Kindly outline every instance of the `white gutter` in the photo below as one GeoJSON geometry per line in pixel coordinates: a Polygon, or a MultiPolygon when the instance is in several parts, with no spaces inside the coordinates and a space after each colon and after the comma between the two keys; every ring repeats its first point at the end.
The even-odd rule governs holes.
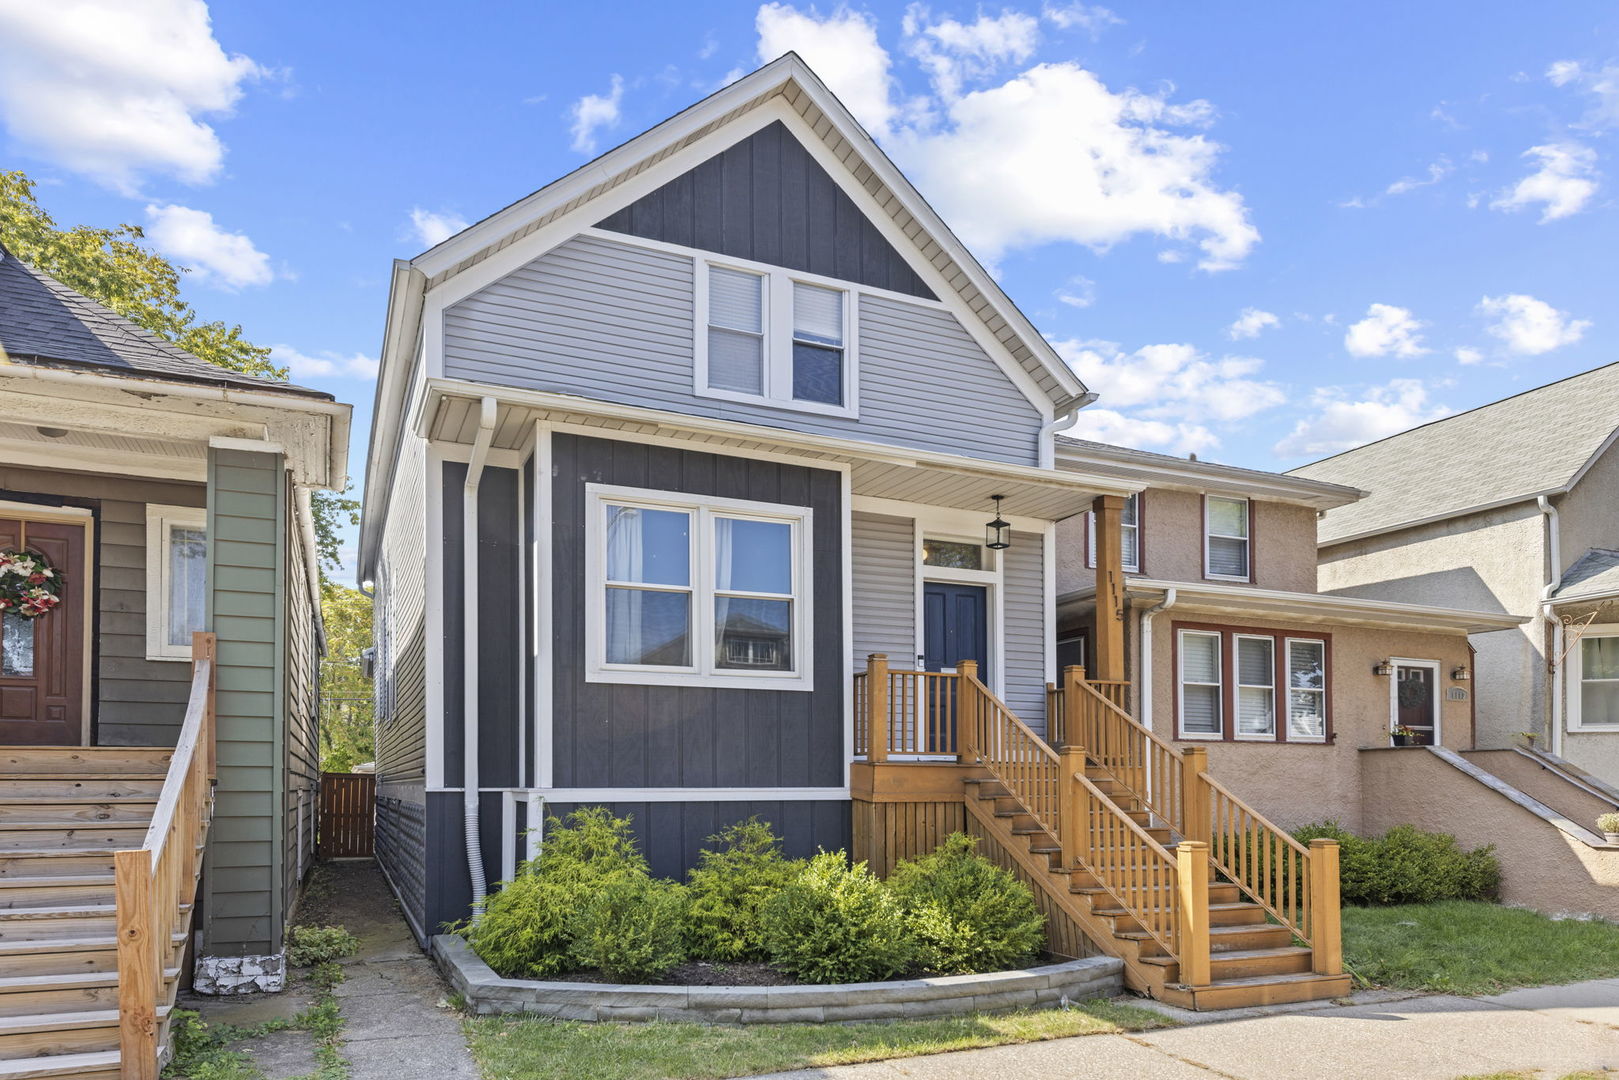
{"type": "Polygon", "coordinates": [[[1152,623],[1154,616],[1176,604],[1177,588],[1171,587],[1165,591],[1162,600],[1142,613],[1140,635],[1140,661],[1138,667],[1139,702],[1138,707],[1138,719],[1141,725],[1151,731],[1152,721],[1153,676],[1152,667],[1152,623]]]}
{"type": "Polygon", "coordinates": [[[1546,495],[1539,495],[1536,502],[1545,519],[1545,535],[1548,550],[1546,580],[1541,593],[1541,615],[1552,628],[1552,651],[1547,664],[1548,693],[1550,700],[1550,732],[1551,754],[1561,756],[1563,747],[1562,717],[1563,713],[1562,688],[1559,683],[1560,667],[1559,659],[1562,655],[1564,634],[1562,622],[1557,616],[1551,601],[1560,579],[1560,517],[1557,509],[1546,495]]]}
{"type": "Polygon", "coordinates": [[[465,844],[472,890],[474,918],[480,914],[487,890],[481,852],[479,787],[479,645],[477,629],[479,617],[478,500],[479,486],[496,424],[497,400],[486,395],[481,401],[479,422],[468,465],[463,490],[463,628],[463,789],[465,844]]]}

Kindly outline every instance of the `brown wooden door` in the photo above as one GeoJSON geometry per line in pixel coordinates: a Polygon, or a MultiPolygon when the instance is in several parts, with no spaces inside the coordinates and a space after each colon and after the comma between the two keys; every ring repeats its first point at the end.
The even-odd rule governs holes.
{"type": "Polygon", "coordinates": [[[45,557],[63,577],[61,605],[36,620],[13,615],[0,616],[0,745],[81,745],[84,741],[86,669],[85,628],[85,572],[86,530],[82,523],[25,521],[0,515],[0,549],[29,550],[45,557]]]}

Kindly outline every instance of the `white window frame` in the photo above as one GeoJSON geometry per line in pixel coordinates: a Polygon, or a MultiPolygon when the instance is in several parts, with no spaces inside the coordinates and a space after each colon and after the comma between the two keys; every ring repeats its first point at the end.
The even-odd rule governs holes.
{"type": "Polygon", "coordinates": [[[812,691],[815,654],[812,575],[813,515],[812,508],[588,483],[586,491],[586,682],[649,685],[683,685],[722,688],[812,691]],[[691,514],[689,587],[683,588],[691,597],[691,665],[684,667],[618,664],[606,662],[606,508],[610,504],[691,514]],[[785,523],[792,527],[793,670],[779,673],[717,667],[714,603],[716,594],[739,595],[736,590],[716,590],[713,560],[714,518],[729,517],[785,523]]]}
{"type": "Polygon", "coordinates": [[[1290,743],[1325,744],[1331,722],[1331,704],[1326,677],[1330,661],[1329,657],[1330,647],[1326,639],[1303,636],[1288,636],[1283,639],[1283,672],[1285,685],[1280,692],[1286,696],[1279,699],[1279,710],[1278,723],[1285,725],[1286,741],[1290,743]],[[1318,736],[1295,735],[1291,728],[1291,695],[1295,689],[1291,683],[1292,672],[1291,653],[1295,644],[1310,644],[1320,648],[1322,657],[1323,685],[1319,690],[1308,690],[1307,692],[1319,694],[1322,705],[1322,734],[1318,736]]]}
{"type": "Polygon", "coordinates": [[[1268,634],[1231,633],[1233,652],[1231,670],[1233,682],[1231,729],[1233,741],[1274,743],[1279,741],[1277,726],[1279,721],[1278,714],[1279,699],[1276,675],[1276,638],[1268,634]],[[1268,733],[1242,733],[1241,728],[1242,691],[1244,689],[1267,689],[1271,692],[1270,729],[1268,733]],[[1270,684],[1246,684],[1242,683],[1240,649],[1242,640],[1262,641],[1268,646],[1270,653],[1270,684]]]}
{"type": "MultiPolygon", "coordinates": [[[[1590,732],[1619,732],[1619,724],[1587,724],[1583,722],[1583,648],[1578,645],[1569,651],[1569,656],[1565,664],[1565,685],[1567,730],[1590,732]]],[[[1619,637],[1619,624],[1594,624],[1586,628],[1581,637],[1581,642],[1590,638],[1619,637]]]]}
{"type": "Polygon", "coordinates": [[[1205,495],[1203,501],[1203,562],[1205,579],[1249,583],[1253,582],[1254,572],[1253,545],[1254,518],[1251,500],[1243,497],[1216,495],[1205,495]],[[1243,575],[1231,575],[1219,574],[1212,571],[1210,559],[1210,539],[1216,537],[1223,539],[1242,539],[1245,545],[1247,574],[1243,575]],[[1245,536],[1239,537],[1222,534],[1213,534],[1210,525],[1210,506],[1214,500],[1242,503],[1247,524],[1245,536]]]}
{"type": "MultiPolygon", "coordinates": [[[[1126,503],[1134,502],[1136,506],[1136,521],[1134,525],[1127,525],[1123,523],[1121,511],[1121,559],[1122,569],[1128,573],[1140,573],[1141,510],[1138,492],[1131,493],[1124,498],[1126,503]],[[1134,533],[1136,542],[1132,549],[1125,549],[1122,543],[1123,535],[1127,530],[1134,533]],[[1124,558],[1127,552],[1133,555],[1133,560],[1124,558]]],[[[1086,512],[1085,516],[1087,525],[1087,542],[1086,555],[1088,568],[1096,569],[1096,545],[1095,516],[1094,512],[1086,512]]]]}
{"type": "Polygon", "coordinates": [[[1224,678],[1225,674],[1224,634],[1218,631],[1179,629],[1177,633],[1176,666],[1176,694],[1177,700],[1176,719],[1177,739],[1192,741],[1223,741],[1227,718],[1225,714],[1226,699],[1224,678]],[[1216,670],[1219,680],[1214,683],[1198,683],[1193,685],[1203,686],[1214,685],[1217,689],[1219,728],[1213,732],[1191,732],[1184,729],[1185,705],[1185,639],[1189,636],[1213,637],[1216,643],[1216,670]]]}
{"type": "Polygon", "coordinates": [[[694,319],[694,393],[700,397],[749,403],[801,412],[852,418],[858,417],[859,362],[856,335],[859,292],[850,283],[745,260],[705,258],[694,258],[694,319]],[[708,380],[709,270],[716,267],[763,277],[763,366],[761,395],[710,386],[708,380]],[[794,327],[793,288],[795,282],[837,291],[843,295],[843,402],[838,405],[797,400],[792,396],[794,327]]]}
{"type": "Polygon", "coordinates": [[[182,645],[171,644],[168,640],[171,561],[169,557],[169,536],[171,528],[178,527],[207,531],[207,512],[204,508],[146,504],[146,659],[152,660],[188,661],[192,659],[192,646],[189,641],[182,645]]]}

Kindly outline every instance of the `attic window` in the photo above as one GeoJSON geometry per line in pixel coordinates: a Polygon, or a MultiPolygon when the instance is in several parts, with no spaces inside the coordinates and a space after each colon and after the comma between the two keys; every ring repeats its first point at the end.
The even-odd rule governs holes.
{"type": "Polygon", "coordinates": [[[773,407],[854,416],[854,361],[851,334],[854,294],[846,288],[776,268],[699,262],[697,297],[706,325],[697,341],[696,392],[703,396],[761,403],[773,407]]]}

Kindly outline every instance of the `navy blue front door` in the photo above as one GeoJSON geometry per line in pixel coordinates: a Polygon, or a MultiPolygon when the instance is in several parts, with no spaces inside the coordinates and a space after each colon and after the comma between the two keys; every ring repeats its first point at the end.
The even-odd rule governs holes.
{"type": "Polygon", "coordinates": [[[987,644],[987,589],[981,586],[926,582],[924,586],[924,668],[929,671],[953,669],[963,660],[976,660],[979,666],[979,678],[989,680],[987,644]]]}

